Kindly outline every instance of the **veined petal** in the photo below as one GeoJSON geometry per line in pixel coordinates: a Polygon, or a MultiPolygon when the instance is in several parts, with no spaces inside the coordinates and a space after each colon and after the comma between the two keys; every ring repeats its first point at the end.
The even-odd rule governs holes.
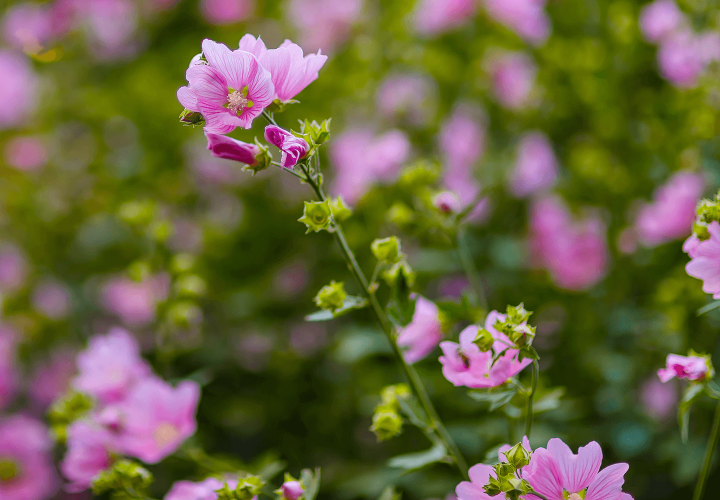
{"type": "Polygon", "coordinates": [[[208,66],[194,66],[197,68],[190,86],[191,90],[196,93],[198,104],[201,107],[204,101],[207,104],[211,103],[217,106],[223,106],[227,101],[227,85],[222,75],[215,69],[208,66]]]}
{"type": "Polygon", "coordinates": [[[241,90],[246,83],[241,86],[240,83],[248,79],[242,77],[244,71],[247,71],[246,67],[247,63],[243,55],[248,53],[241,51],[234,52],[224,45],[220,44],[206,38],[202,44],[203,53],[208,61],[209,66],[215,69],[224,76],[228,84],[236,90],[241,90]]]}
{"type": "Polygon", "coordinates": [[[624,474],[628,471],[629,467],[627,463],[618,463],[607,467],[601,471],[592,481],[588,489],[584,500],[618,500],[622,493],[622,486],[624,483],[624,474]]]}
{"type": "Polygon", "coordinates": [[[183,107],[192,111],[198,112],[199,110],[196,93],[189,88],[185,86],[178,89],[177,93],[177,97],[180,103],[183,107]]]}
{"type": "Polygon", "coordinates": [[[602,451],[598,443],[592,442],[578,450],[578,454],[574,455],[570,449],[562,440],[556,438],[550,440],[548,444],[548,451],[555,460],[562,478],[562,485],[569,493],[575,493],[587,488],[600,469],[602,461],[602,451]]]}
{"type": "Polygon", "coordinates": [[[534,490],[543,495],[549,500],[563,500],[563,488],[561,482],[560,475],[555,462],[546,449],[540,448],[533,452],[529,466],[524,469],[524,477],[530,483],[534,490]]]}
{"type": "Polygon", "coordinates": [[[245,34],[241,39],[239,43],[239,50],[249,52],[256,56],[259,60],[260,59],[269,51],[259,35],[256,39],[252,34],[245,34]]]}

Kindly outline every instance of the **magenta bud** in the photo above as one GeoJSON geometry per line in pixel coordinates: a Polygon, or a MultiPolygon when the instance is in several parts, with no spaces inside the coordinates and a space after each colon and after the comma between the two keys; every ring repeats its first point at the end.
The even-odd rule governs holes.
{"type": "Polygon", "coordinates": [[[433,199],[433,204],[437,210],[445,214],[451,214],[459,212],[461,208],[461,201],[455,193],[448,191],[444,191],[437,194],[433,199]]]}
{"type": "Polygon", "coordinates": [[[237,161],[249,165],[253,165],[257,163],[256,157],[261,151],[257,145],[242,142],[223,135],[205,132],[208,142],[207,149],[211,151],[212,156],[219,158],[237,161]]]}
{"type": "Polygon", "coordinates": [[[283,497],[287,500],[296,500],[304,494],[304,490],[299,481],[287,481],[281,485],[281,489],[283,497]]]}
{"type": "Polygon", "coordinates": [[[295,166],[299,160],[305,157],[308,153],[310,149],[309,145],[304,139],[296,137],[291,133],[275,125],[268,125],[265,129],[265,139],[272,144],[277,147],[282,151],[281,164],[284,168],[291,168],[295,166]]]}

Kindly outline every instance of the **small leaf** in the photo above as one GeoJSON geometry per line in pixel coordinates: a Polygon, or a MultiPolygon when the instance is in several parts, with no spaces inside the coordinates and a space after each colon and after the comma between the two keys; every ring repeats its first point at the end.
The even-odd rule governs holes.
{"type": "Polygon", "coordinates": [[[356,296],[347,296],[342,306],[333,312],[326,310],[321,310],[306,316],[304,320],[311,322],[328,321],[348,313],[356,309],[360,309],[366,307],[368,303],[367,299],[356,296]]]}
{"type": "Polygon", "coordinates": [[[490,403],[489,411],[492,411],[505,405],[517,394],[517,388],[513,386],[508,387],[499,391],[485,392],[473,390],[467,392],[469,396],[477,401],[486,402],[490,403]]]}
{"type": "Polygon", "coordinates": [[[686,388],[682,398],[678,407],[678,419],[681,432],[681,436],[683,443],[686,443],[688,439],[689,417],[689,413],[693,404],[703,392],[705,386],[703,384],[695,383],[691,383],[686,388]]]}
{"type": "Polygon", "coordinates": [[[387,463],[391,467],[400,468],[409,471],[420,469],[428,465],[445,460],[447,456],[447,452],[444,445],[438,440],[432,448],[422,452],[406,454],[391,458],[387,463]]]}
{"type": "Polygon", "coordinates": [[[309,469],[303,469],[301,472],[301,479],[304,489],[303,498],[306,500],[314,500],[318,493],[320,484],[321,474],[320,468],[316,468],[314,472],[309,469]]]}
{"type": "Polygon", "coordinates": [[[720,300],[717,300],[713,302],[704,306],[697,310],[696,315],[700,316],[718,308],[720,308],[720,300]]]}

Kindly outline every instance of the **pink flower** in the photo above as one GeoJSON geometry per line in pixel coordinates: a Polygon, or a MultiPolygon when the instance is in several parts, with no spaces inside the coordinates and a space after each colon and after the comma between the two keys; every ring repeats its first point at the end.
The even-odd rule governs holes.
{"type": "Polygon", "coordinates": [[[500,52],[493,54],[485,61],[491,77],[493,93],[500,105],[513,110],[521,110],[527,108],[532,104],[531,95],[534,88],[537,69],[532,59],[525,52],[500,52]]]}
{"type": "Polygon", "coordinates": [[[62,351],[56,351],[50,360],[36,367],[29,383],[28,391],[30,396],[34,403],[43,408],[50,406],[54,401],[67,392],[71,385],[71,382],[77,373],[75,362],[75,357],[72,352],[62,351]]]}
{"type": "Polygon", "coordinates": [[[0,82],[0,129],[13,128],[23,124],[33,112],[39,100],[39,94],[38,90],[39,84],[37,76],[25,57],[8,50],[0,50],[0,73],[4,75],[0,82]]]}
{"type": "Polygon", "coordinates": [[[208,141],[207,149],[211,151],[211,155],[217,158],[227,159],[240,162],[249,165],[253,165],[257,164],[256,156],[260,153],[260,149],[257,145],[245,143],[226,136],[212,133],[206,131],[205,134],[208,141]]]}
{"type": "Polygon", "coordinates": [[[697,257],[697,249],[702,241],[693,233],[690,237],[687,238],[683,244],[682,248],[684,252],[688,254],[691,259],[697,257]]]}
{"type": "Polygon", "coordinates": [[[201,12],[205,20],[211,24],[220,25],[225,25],[237,23],[246,19],[252,15],[254,10],[254,0],[202,0],[201,7],[201,12]]]}
{"type": "Polygon", "coordinates": [[[301,45],[307,50],[313,51],[320,49],[330,53],[334,48],[346,40],[350,33],[352,25],[361,17],[364,0],[289,0],[287,17],[290,22],[297,27],[300,33],[301,45]]]}
{"type": "Polygon", "coordinates": [[[17,136],[8,141],[4,149],[4,156],[7,164],[21,171],[35,171],[40,169],[46,165],[48,159],[47,154],[47,150],[42,140],[36,137],[30,136],[17,136]]]}
{"type": "Polygon", "coordinates": [[[696,37],[698,56],[703,65],[709,64],[712,62],[720,61],[720,32],[714,31],[709,31],[701,34],[696,37]]]}
{"type": "Polygon", "coordinates": [[[713,376],[713,369],[707,356],[694,356],[696,355],[685,356],[674,354],[668,354],[666,361],[666,368],[659,369],[657,373],[660,380],[664,383],[676,377],[680,379],[687,379],[693,381],[701,380],[713,376]]]}
{"type": "Polygon", "coordinates": [[[651,378],[644,383],[641,390],[641,398],[645,413],[657,420],[663,420],[674,413],[678,401],[677,388],[672,384],[665,384],[655,378],[651,378]]]}
{"type": "Polygon", "coordinates": [[[695,36],[692,32],[678,32],[664,39],[661,44],[657,56],[661,75],[676,87],[683,88],[691,88],[696,86],[699,77],[703,70],[704,66],[695,36]]]}
{"type": "Polygon", "coordinates": [[[137,33],[138,25],[138,15],[135,3],[129,0],[98,0],[84,1],[80,0],[76,5],[75,15],[80,19],[87,35],[89,46],[94,56],[100,60],[113,60],[126,58],[135,54],[139,47],[138,42],[134,39],[137,33]]]}
{"type": "Polygon", "coordinates": [[[27,274],[27,264],[23,251],[17,246],[10,243],[5,243],[0,246],[0,291],[13,292],[19,289],[24,285],[27,274]]]}
{"type": "Polygon", "coordinates": [[[202,113],[206,121],[205,129],[209,132],[223,134],[229,133],[237,127],[250,128],[254,119],[261,114],[263,109],[271,103],[275,92],[271,79],[270,73],[261,66],[255,56],[242,50],[232,51],[224,45],[206,39],[201,46],[208,64],[196,64],[189,67],[186,73],[189,86],[178,89],[178,99],[186,109],[202,113]]]}
{"type": "Polygon", "coordinates": [[[296,500],[303,495],[304,491],[302,486],[299,481],[285,481],[280,487],[282,494],[283,498],[287,500],[296,500]]]}
{"type": "Polygon", "coordinates": [[[448,341],[439,343],[444,355],[439,358],[443,366],[442,371],[445,378],[456,386],[464,386],[472,388],[489,388],[498,386],[506,382],[510,378],[516,375],[533,361],[527,358],[520,361],[518,357],[519,351],[513,348],[508,348],[509,341],[505,335],[497,331],[493,326],[498,319],[503,320],[505,316],[492,310],[486,319],[485,328],[492,334],[496,341],[491,350],[483,353],[474,342],[479,330],[474,324],[466,328],[460,333],[459,344],[448,341]],[[494,354],[497,358],[493,364],[494,354]]]}
{"type": "Polygon", "coordinates": [[[462,208],[461,202],[458,196],[454,193],[450,191],[442,191],[433,197],[433,204],[441,213],[450,214],[458,213],[462,208]]]}
{"type": "Polygon", "coordinates": [[[0,410],[6,407],[12,401],[17,387],[18,377],[16,363],[16,333],[12,330],[0,324],[0,410]]]}
{"type": "MultiPolygon", "coordinates": [[[[216,491],[222,488],[224,483],[220,480],[214,477],[210,477],[201,482],[179,481],[174,483],[163,500],[216,500],[218,497],[216,491]]],[[[237,487],[237,480],[227,480],[227,484],[231,489],[237,487]]]]}
{"type": "Polygon", "coordinates": [[[578,450],[578,455],[573,454],[569,447],[560,439],[554,438],[548,442],[547,449],[539,448],[534,451],[529,465],[524,468],[523,476],[538,493],[542,494],[549,500],[565,500],[564,490],[569,500],[582,499],[581,493],[586,489],[583,500],[632,500],[631,495],[621,492],[625,474],[629,467],[624,463],[614,464],[600,471],[602,460],[602,450],[596,442],[592,442],[578,450]]]}
{"type": "Polygon", "coordinates": [[[641,9],[639,23],[644,37],[648,42],[659,43],[666,37],[687,24],[687,19],[677,6],[673,0],[655,0],[653,3],[647,4],[641,9]]]}
{"type": "Polygon", "coordinates": [[[43,500],[52,497],[57,488],[58,483],[52,459],[52,443],[47,429],[41,422],[29,417],[19,415],[0,420],[0,461],[6,474],[11,474],[10,478],[3,477],[0,481],[0,498],[11,500],[43,500]]]}
{"type": "Polygon", "coordinates": [[[485,8],[489,16],[496,21],[506,26],[523,38],[534,45],[542,45],[550,35],[551,27],[549,18],[543,9],[546,0],[484,0],[485,8]]]}
{"type": "Polygon", "coordinates": [[[275,125],[268,125],[265,129],[265,138],[267,141],[280,149],[282,153],[280,164],[285,168],[293,168],[298,162],[298,161],[306,156],[310,149],[309,144],[303,139],[295,136],[289,132],[275,125]]]}
{"type": "Polygon", "coordinates": [[[61,472],[70,482],[65,488],[71,492],[78,492],[88,488],[97,474],[111,466],[112,462],[111,452],[116,453],[115,438],[111,432],[97,424],[84,420],[77,420],[67,428],[67,451],[60,465],[61,472]]]}
{"type": "Polygon", "coordinates": [[[39,53],[53,37],[53,23],[50,10],[41,5],[28,3],[20,3],[9,8],[2,23],[2,33],[5,40],[12,48],[30,53],[39,53]]]}
{"type": "Polygon", "coordinates": [[[644,205],[640,210],[635,223],[636,230],[641,243],[646,246],[650,247],[685,236],[692,231],[696,205],[702,194],[704,186],[704,180],[702,174],[687,172],[679,172],[672,176],[666,183],[655,191],[653,203],[644,205]]]}
{"type": "Polygon", "coordinates": [[[432,302],[422,297],[417,297],[416,306],[411,323],[403,328],[399,329],[397,343],[400,347],[405,347],[404,356],[407,363],[414,363],[426,357],[438,344],[442,338],[442,328],[438,317],[439,312],[437,306],[432,302]]]}
{"type": "Polygon", "coordinates": [[[412,16],[412,20],[415,30],[419,33],[425,35],[435,35],[462,25],[474,15],[476,10],[476,4],[475,0],[421,0],[416,6],[412,16]]]}
{"type": "Polygon", "coordinates": [[[69,293],[66,287],[62,284],[56,281],[50,280],[45,280],[36,286],[33,292],[32,299],[33,306],[39,313],[52,320],[58,320],[66,317],[71,308],[71,301],[69,293]]]}
{"type": "Polygon", "coordinates": [[[183,441],[195,433],[196,427],[195,417],[200,395],[200,389],[197,383],[190,381],[182,381],[174,389],[170,384],[155,378],[144,378],[129,393],[127,397],[120,405],[125,415],[123,432],[119,438],[119,446],[127,454],[138,458],[147,463],[156,463],[174,452],[183,441]]]}
{"type": "Polygon", "coordinates": [[[101,303],[108,312],[116,314],[126,324],[130,326],[140,326],[152,322],[155,318],[156,305],[167,297],[169,284],[169,276],[159,273],[140,282],[124,278],[112,278],[105,283],[101,290],[101,303]]]}
{"type": "Polygon", "coordinates": [[[435,81],[427,75],[416,73],[401,73],[388,76],[381,82],[376,95],[376,104],[379,112],[385,119],[392,119],[398,116],[405,118],[411,125],[420,126],[427,124],[432,118],[435,112],[437,91],[435,81]]]}
{"type": "Polygon", "coordinates": [[[136,340],[125,330],[121,328],[112,328],[108,334],[103,336],[99,335],[91,338],[87,349],[79,354],[77,358],[78,376],[74,379],[72,384],[75,389],[93,396],[103,403],[110,403],[123,400],[133,385],[149,375],[152,371],[146,361],[141,358],[139,346],[136,340]]]}
{"type": "Polygon", "coordinates": [[[683,248],[689,253],[692,259],[686,266],[686,272],[691,276],[703,281],[703,291],[706,293],[711,293],[715,299],[720,298],[720,225],[714,221],[707,227],[710,237],[708,240],[695,243],[692,238],[687,241],[683,248]]]}
{"type": "Polygon", "coordinates": [[[495,472],[492,466],[483,464],[476,464],[468,470],[470,481],[464,481],[459,484],[455,490],[458,500],[488,500],[501,498],[500,496],[492,497],[486,493],[483,488],[489,481],[490,477],[496,478],[495,472]]]}
{"type": "Polygon", "coordinates": [[[530,132],[523,136],[518,146],[515,165],[511,175],[511,190],[516,197],[524,197],[537,192],[545,190],[553,186],[558,176],[558,165],[551,144],[546,136],[540,132],[530,132]]]}

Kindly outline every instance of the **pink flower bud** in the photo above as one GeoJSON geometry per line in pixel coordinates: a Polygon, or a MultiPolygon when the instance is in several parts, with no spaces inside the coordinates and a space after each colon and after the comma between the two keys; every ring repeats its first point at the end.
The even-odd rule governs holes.
{"type": "Polygon", "coordinates": [[[713,371],[707,356],[685,356],[674,354],[668,354],[666,361],[666,368],[657,370],[658,376],[663,383],[667,382],[675,377],[694,381],[703,379],[706,377],[712,377],[713,371]]]}
{"type": "Polygon", "coordinates": [[[255,165],[258,161],[254,158],[260,153],[260,149],[257,145],[242,142],[226,136],[209,132],[205,132],[208,142],[207,149],[211,151],[212,156],[219,158],[237,161],[249,165],[255,165]]]}
{"type": "Polygon", "coordinates": [[[265,129],[264,135],[266,140],[280,149],[282,153],[281,164],[284,168],[291,168],[295,166],[300,159],[306,155],[311,148],[306,141],[275,125],[268,125],[265,129]]]}
{"type": "Polygon", "coordinates": [[[459,212],[461,208],[461,202],[457,195],[450,191],[442,191],[433,198],[433,205],[441,212],[447,214],[451,214],[459,212]]]}
{"type": "Polygon", "coordinates": [[[287,500],[296,500],[303,495],[304,489],[298,481],[287,481],[281,485],[281,489],[283,497],[287,500]]]}

